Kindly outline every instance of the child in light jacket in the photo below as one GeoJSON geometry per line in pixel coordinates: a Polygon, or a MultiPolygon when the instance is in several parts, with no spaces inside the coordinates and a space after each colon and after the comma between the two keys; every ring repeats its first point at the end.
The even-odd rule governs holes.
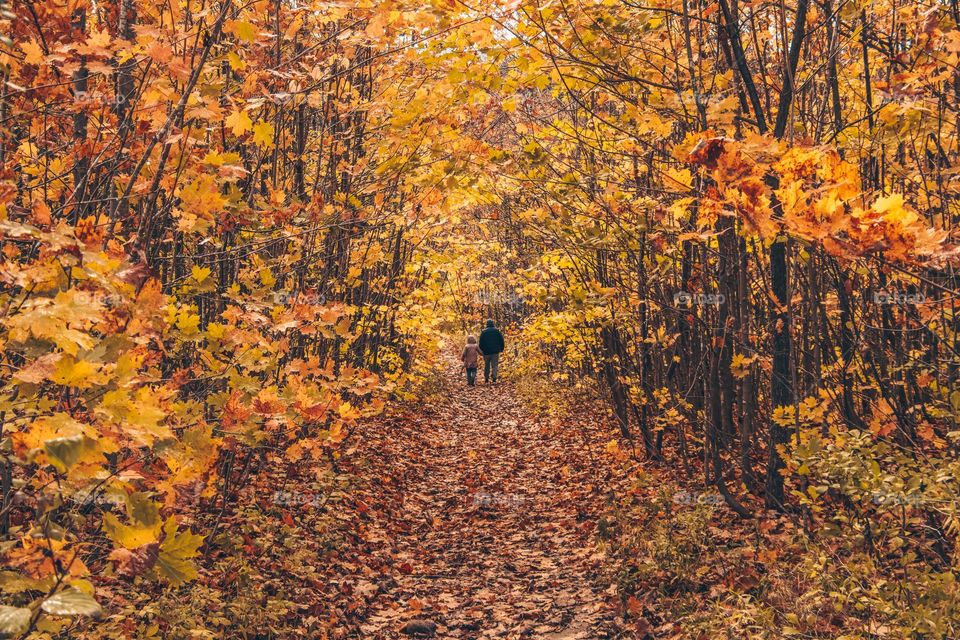
{"type": "Polygon", "coordinates": [[[472,335],[467,337],[467,343],[462,351],[461,359],[466,371],[467,383],[470,387],[475,385],[479,359],[481,354],[478,346],[476,337],[472,335]]]}

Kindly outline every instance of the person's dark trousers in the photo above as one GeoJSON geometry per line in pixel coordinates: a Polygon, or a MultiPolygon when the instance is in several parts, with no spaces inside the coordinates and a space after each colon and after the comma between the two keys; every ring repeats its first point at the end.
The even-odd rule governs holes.
{"type": "Polygon", "coordinates": [[[484,379],[485,383],[491,381],[496,383],[498,374],[499,353],[484,356],[484,379]]]}
{"type": "Polygon", "coordinates": [[[477,374],[477,368],[475,367],[473,368],[466,368],[467,384],[471,386],[475,385],[477,374]]]}

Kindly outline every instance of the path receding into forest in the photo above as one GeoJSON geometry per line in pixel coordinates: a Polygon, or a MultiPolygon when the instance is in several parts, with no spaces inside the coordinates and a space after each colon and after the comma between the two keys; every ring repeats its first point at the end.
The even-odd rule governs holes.
{"type": "Polygon", "coordinates": [[[444,373],[445,399],[390,419],[379,433],[366,435],[361,452],[375,481],[368,494],[371,505],[361,536],[378,570],[370,570],[350,587],[367,596],[364,610],[358,612],[357,638],[433,637],[442,638],[529,638],[561,640],[619,638],[595,543],[596,524],[603,507],[604,480],[597,476],[608,435],[597,427],[563,424],[527,412],[511,382],[467,388],[454,367],[444,373]]]}

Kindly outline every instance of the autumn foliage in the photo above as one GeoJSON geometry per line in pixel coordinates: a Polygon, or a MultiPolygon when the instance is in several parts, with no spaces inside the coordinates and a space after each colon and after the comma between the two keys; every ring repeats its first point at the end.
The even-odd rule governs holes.
{"type": "Polygon", "coordinates": [[[363,611],[336,601],[314,608],[309,632],[283,606],[244,602],[241,612],[191,612],[191,602],[223,596],[224,585],[254,572],[257,533],[293,525],[289,511],[253,508],[256,492],[284,477],[324,495],[310,547],[348,556],[355,541],[336,509],[368,509],[345,485],[370,481],[356,448],[384,411],[437,395],[443,351],[489,316],[511,329],[509,369],[535,413],[591,412],[609,431],[611,442],[593,462],[620,473],[593,539],[606,561],[624,637],[954,638],[960,635],[960,588],[956,585],[960,503],[957,279],[960,17],[956,3],[819,0],[504,1],[175,3],[6,0],[0,20],[0,242],[0,637],[181,637],[241,628],[250,609],[278,637],[341,637],[363,611]],[[158,597],[181,617],[140,607],[158,597]],[[718,499],[677,501],[675,492],[718,499]]]}

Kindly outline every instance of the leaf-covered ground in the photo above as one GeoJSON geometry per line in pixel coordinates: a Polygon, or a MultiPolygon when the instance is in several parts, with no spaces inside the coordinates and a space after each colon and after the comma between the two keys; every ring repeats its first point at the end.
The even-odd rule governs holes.
{"type": "Polygon", "coordinates": [[[616,633],[612,603],[600,575],[600,557],[595,551],[595,526],[603,506],[605,480],[595,459],[604,453],[603,433],[598,429],[573,428],[528,412],[511,383],[466,388],[452,368],[444,378],[445,399],[416,411],[411,409],[369,429],[358,457],[367,461],[366,477],[374,479],[369,494],[369,509],[364,516],[361,543],[375,561],[365,566],[351,589],[367,595],[367,603],[358,616],[360,638],[392,638],[418,631],[440,637],[481,638],[544,638],[563,639],[613,637],[616,633]]]}
{"type": "Polygon", "coordinates": [[[345,442],[344,452],[331,466],[272,454],[224,510],[198,508],[189,524],[214,532],[198,563],[200,578],[192,587],[172,590],[148,589],[126,598],[122,579],[103,587],[115,614],[97,624],[84,639],[128,634],[148,638],[404,638],[408,637],[582,639],[626,637],[616,620],[618,594],[604,570],[604,557],[597,549],[597,522],[602,522],[608,495],[621,478],[609,463],[609,428],[589,410],[564,418],[545,408],[543,389],[562,394],[564,387],[524,385],[525,394],[511,381],[468,388],[453,365],[438,374],[429,401],[398,406],[386,415],[363,422],[345,442]]]}

